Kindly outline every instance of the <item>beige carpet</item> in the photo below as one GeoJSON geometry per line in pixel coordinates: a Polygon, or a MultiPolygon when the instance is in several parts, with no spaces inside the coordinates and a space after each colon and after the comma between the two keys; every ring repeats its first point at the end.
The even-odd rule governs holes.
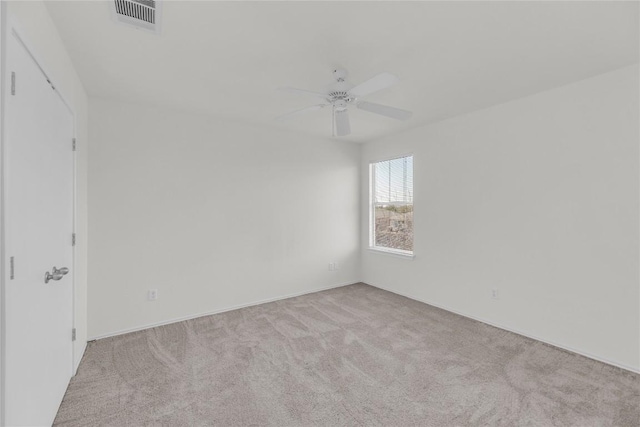
{"type": "Polygon", "coordinates": [[[77,374],[70,385],[56,419],[57,425],[92,426],[104,425],[119,426],[315,426],[467,426],[528,425],[547,426],[640,426],[640,376],[363,284],[354,285],[169,325],[90,343],[77,374]]]}

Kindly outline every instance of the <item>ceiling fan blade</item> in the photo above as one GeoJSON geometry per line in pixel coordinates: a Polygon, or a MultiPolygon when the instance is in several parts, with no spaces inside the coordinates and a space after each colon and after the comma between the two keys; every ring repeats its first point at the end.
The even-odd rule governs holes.
{"type": "Polygon", "coordinates": [[[317,104],[319,105],[314,105],[290,112],[286,114],[279,116],[274,119],[276,121],[283,121],[296,116],[302,114],[313,111],[315,111],[319,110],[323,108],[329,104],[317,104]]]}
{"type": "Polygon", "coordinates": [[[399,78],[394,75],[390,73],[384,72],[356,86],[349,90],[349,93],[357,97],[363,97],[370,94],[389,87],[395,84],[399,81],[399,78]]]}
{"type": "Polygon", "coordinates": [[[289,87],[279,87],[278,90],[292,93],[301,94],[317,97],[323,99],[327,99],[329,95],[318,92],[311,91],[289,87]]]}
{"type": "Polygon", "coordinates": [[[336,130],[336,136],[345,136],[351,134],[348,112],[346,109],[341,111],[337,110],[334,110],[334,118],[336,130]]]}
{"type": "Polygon", "coordinates": [[[399,120],[407,120],[412,116],[412,112],[409,111],[375,103],[367,102],[362,101],[357,103],[358,108],[366,111],[381,115],[391,118],[399,120]]]}

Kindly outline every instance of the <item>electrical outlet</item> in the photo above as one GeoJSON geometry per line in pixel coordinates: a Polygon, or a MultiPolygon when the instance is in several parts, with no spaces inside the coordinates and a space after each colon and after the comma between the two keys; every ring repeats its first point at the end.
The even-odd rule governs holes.
{"type": "Polygon", "coordinates": [[[158,295],[158,290],[156,289],[151,289],[149,290],[148,291],[148,300],[150,301],[154,301],[157,299],[158,295]]]}
{"type": "Polygon", "coordinates": [[[334,269],[335,270],[339,270],[338,263],[336,262],[333,263],[334,269]]]}
{"type": "Polygon", "coordinates": [[[333,263],[329,263],[328,265],[328,269],[329,271],[333,271],[334,269],[333,263]]]}
{"type": "Polygon", "coordinates": [[[499,299],[499,292],[498,288],[494,288],[492,289],[491,290],[491,295],[492,299],[499,299]]]}
{"type": "Polygon", "coordinates": [[[334,262],[330,262],[328,265],[328,270],[330,271],[334,271],[338,270],[338,263],[334,262]]]}

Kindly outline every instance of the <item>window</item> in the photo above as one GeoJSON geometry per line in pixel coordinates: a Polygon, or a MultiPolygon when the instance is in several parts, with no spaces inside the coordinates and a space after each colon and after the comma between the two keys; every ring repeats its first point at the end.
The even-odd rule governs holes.
{"type": "Polygon", "coordinates": [[[371,199],[370,232],[370,245],[372,249],[377,249],[409,255],[413,255],[413,155],[370,164],[371,199]]]}

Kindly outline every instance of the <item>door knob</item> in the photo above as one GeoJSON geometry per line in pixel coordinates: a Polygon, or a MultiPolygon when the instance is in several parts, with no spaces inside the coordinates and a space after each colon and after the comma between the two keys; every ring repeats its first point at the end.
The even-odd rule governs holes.
{"type": "Polygon", "coordinates": [[[69,269],[65,267],[58,269],[54,266],[51,273],[47,272],[45,273],[45,277],[44,281],[46,285],[50,280],[54,280],[58,281],[59,280],[65,275],[69,272],[69,269]]]}

